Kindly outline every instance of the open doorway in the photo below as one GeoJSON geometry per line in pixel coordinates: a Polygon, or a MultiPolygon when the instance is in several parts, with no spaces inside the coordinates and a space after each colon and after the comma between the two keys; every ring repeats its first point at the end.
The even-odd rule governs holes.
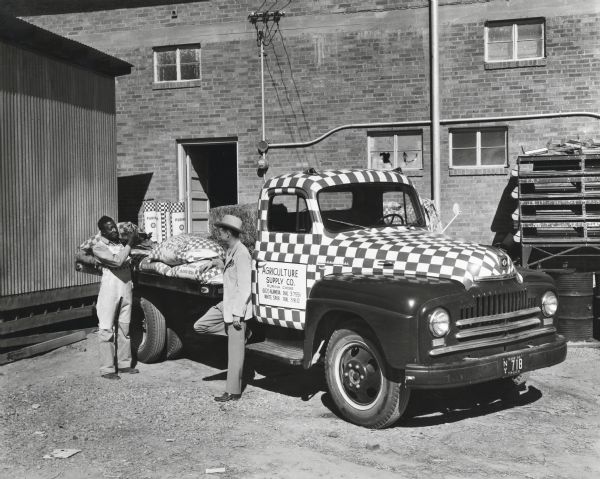
{"type": "Polygon", "coordinates": [[[194,233],[204,233],[209,231],[209,210],[214,207],[238,203],[237,156],[237,142],[233,141],[213,142],[196,142],[179,143],[179,193],[180,201],[184,201],[187,220],[187,231],[194,233]]]}

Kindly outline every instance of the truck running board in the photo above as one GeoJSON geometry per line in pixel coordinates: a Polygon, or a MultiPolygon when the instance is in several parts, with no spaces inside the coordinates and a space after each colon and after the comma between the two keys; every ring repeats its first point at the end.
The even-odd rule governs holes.
{"type": "Polygon", "coordinates": [[[271,339],[266,339],[265,341],[249,344],[245,347],[247,351],[254,353],[292,365],[301,365],[303,360],[303,340],[297,340],[271,339]]]}

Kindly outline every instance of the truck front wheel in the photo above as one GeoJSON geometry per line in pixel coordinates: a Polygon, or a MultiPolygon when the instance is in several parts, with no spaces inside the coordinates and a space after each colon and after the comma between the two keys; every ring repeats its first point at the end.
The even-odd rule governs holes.
{"type": "Polygon", "coordinates": [[[396,422],[406,409],[411,392],[403,384],[390,379],[385,362],[377,346],[368,333],[357,328],[357,330],[345,329],[336,330],[332,335],[327,348],[325,360],[325,371],[328,388],[334,402],[342,416],[349,421],[361,426],[378,429],[389,426],[396,422]]]}

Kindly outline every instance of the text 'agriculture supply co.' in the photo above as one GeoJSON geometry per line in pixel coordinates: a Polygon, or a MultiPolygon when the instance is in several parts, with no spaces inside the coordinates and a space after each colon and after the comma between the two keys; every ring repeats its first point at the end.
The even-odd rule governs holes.
{"type": "Polygon", "coordinates": [[[292,308],[297,309],[305,309],[306,305],[306,265],[277,262],[265,262],[258,267],[258,285],[259,303],[267,305],[292,308]]]}

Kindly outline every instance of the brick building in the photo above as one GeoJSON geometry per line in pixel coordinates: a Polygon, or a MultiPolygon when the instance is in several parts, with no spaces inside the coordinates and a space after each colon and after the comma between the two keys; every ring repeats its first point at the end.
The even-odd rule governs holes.
{"type": "MultiPolygon", "coordinates": [[[[257,32],[247,15],[254,10],[284,10],[286,15],[266,33],[265,86],[266,137],[273,142],[307,141],[343,124],[429,120],[429,2],[425,0],[272,1],[64,0],[4,0],[0,8],[37,25],[116,56],[134,65],[132,74],[117,81],[117,103],[119,192],[122,218],[136,217],[142,198],[186,201],[199,220],[207,206],[254,202],[263,179],[256,176],[257,143],[261,136],[261,87],[257,32]]],[[[484,117],[572,111],[600,112],[600,2],[585,0],[441,0],[439,10],[440,106],[442,119],[484,117]]],[[[452,202],[459,202],[464,212],[447,233],[490,244],[495,232],[510,229],[509,171],[521,151],[544,146],[549,139],[598,137],[598,119],[578,117],[572,118],[444,125],[441,130],[442,218],[449,219],[452,202]]],[[[405,169],[423,196],[431,196],[430,130],[426,126],[395,129],[374,128],[342,131],[309,148],[270,150],[268,176],[312,166],[324,168],[383,166],[383,161],[405,169]]]]}

